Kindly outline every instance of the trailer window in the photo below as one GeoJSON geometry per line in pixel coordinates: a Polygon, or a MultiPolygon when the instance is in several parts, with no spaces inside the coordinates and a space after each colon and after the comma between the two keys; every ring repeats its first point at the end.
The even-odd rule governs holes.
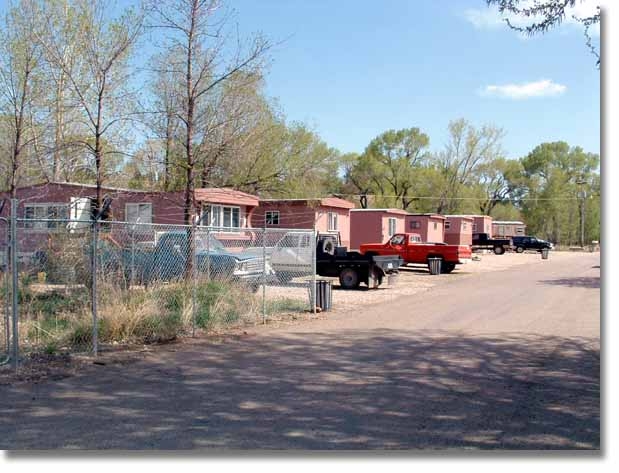
{"type": "Polygon", "coordinates": [[[265,224],[268,225],[279,225],[280,221],[280,212],[278,211],[266,211],[265,216],[265,224]]]}
{"type": "Polygon", "coordinates": [[[328,215],[328,231],[337,231],[338,229],[338,214],[334,212],[329,212],[328,215]]]}
{"type": "Polygon", "coordinates": [[[396,218],[389,218],[388,222],[389,230],[389,236],[393,236],[395,234],[396,230],[396,218]]]}

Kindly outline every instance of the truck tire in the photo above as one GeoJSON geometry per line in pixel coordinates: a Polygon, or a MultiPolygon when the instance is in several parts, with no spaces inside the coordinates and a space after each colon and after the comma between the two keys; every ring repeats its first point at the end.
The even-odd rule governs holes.
{"type": "Polygon", "coordinates": [[[455,263],[449,263],[443,262],[441,266],[441,273],[445,274],[449,274],[450,273],[455,269],[456,265],[455,263]]]}
{"type": "Polygon", "coordinates": [[[502,246],[497,246],[493,248],[494,253],[497,255],[501,255],[505,253],[505,248],[502,246]]]}
{"type": "Polygon", "coordinates": [[[523,253],[524,251],[524,247],[520,246],[516,247],[516,252],[519,253],[523,253]]]}
{"type": "Polygon", "coordinates": [[[355,269],[351,268],[345,268],[340,272],[339,279],[340,284],[343,289],[355,289],[359,287],[360,281],[359,274],[355,269]]]}

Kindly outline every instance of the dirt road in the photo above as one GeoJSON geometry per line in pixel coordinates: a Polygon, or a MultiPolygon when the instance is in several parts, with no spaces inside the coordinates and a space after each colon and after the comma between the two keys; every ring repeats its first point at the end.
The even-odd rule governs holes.
{"type": "Polygon", "coordinates": [[[0,387],[0,449],[92,448],[143,449],[217,448],[222,449],[413,449],[418,448],[529,449],[600,448],[599,344],[600,306],[599,254],[552,254],[550,260],[532,259],[530,263],[502,271],[442,276],[441,283],[424,292],[294,325],[262,328],[217,342],[197,340],[164,347],[135,362],[88,366],[77,376],[34,384],[20,383],[0,387]]]}

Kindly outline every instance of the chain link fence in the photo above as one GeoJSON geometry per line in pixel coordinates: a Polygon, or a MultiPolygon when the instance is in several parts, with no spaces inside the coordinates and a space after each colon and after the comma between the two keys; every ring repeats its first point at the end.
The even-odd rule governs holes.
{"type": "MultiPolygon", "coordinates": [[[[182,336],[192,336],[244,325],[262,323],[266,320],[314,310],[315,260],[316,232],[312,230],[236,229],[198,226],[152,224],[102,221],[98,223],[62,219],[14,218],[0,224],[0,255],[10,255],[14,246],[16,253],[16,292],[18,331],[20,352],[55,352],[94,353],[111,346],[163,342],[182,336]],[[15,224],[15,243],[11,241],[9,227],[15,224]]],[[[12,318],[12,268],[5,264],[2,268],[2,318],[0,357],[11,352],[9,322],[12,318]]]]}

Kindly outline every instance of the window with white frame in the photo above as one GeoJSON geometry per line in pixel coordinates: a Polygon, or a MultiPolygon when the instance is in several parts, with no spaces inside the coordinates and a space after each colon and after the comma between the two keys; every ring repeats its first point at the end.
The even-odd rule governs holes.
{"type": "Polygon", "coordinates": [[[462,230],[466,230],[467,229],[467,225],[466,222],[462,222],[461,228],[462,230]]]}
{"type": "Polygon", "coordinates": [[[437,230],[438,228],[437,222],[434,222],[433,225],[434,230],[437,230]]]}
{"type": "Polygon", "coordinates": [[[472,223],[472,232],[474,232],[474,234],[477,230],[477,223],[472,223]]]}
{"type": "Polygon", "coordinates": [[[525,231],[524,233],[524,228],[522,227],[517,227],[516,230],[516,234],[520,235],[524,235],[525,231]]]}
{"type": "Polygon", "coordinates": [[[125,203],[125,218],[126,222],[133,223],[148,224],[152,223],[152,203],[125,203]]]}
{"type": "Polygon", "coordinates": [[[415,220],[416,221],[410,221],[410,225],[409,223],[410,229],[419,229],[421,227],[420,222],[415,220]]]}
{"type": "Polygon", "coordinates": [[[451,222],[448,220],[446,222],[445,220],[444,226],[445,230],[449,230],[451,226],[451,222]]]}
{"type": "Polygon", "coordinates": [[[236,206],[211,205],[204,207],[202,215],[202,224],[230,230],[237,230],[241,228],[240,207],[236,206]]]}
{"type": "Polygon", "coordinates": [[[265,214],[265,224],[268,225],[279,225],[280,223],[280,211],[266,211],[265,214]]]}
{"type": "Polygon", "coordinates": [[[328,212],[328,231],[337,231],[338,229],[338,214],[334,212],[328,212]]]}
{"type": "Polygon", "coordinates": [[[396,233],[396,218],[394,218],[390,217],[388,221],[389,233],[390,238],[392,236],[396,233]]]}
{"type": "Polygon", "coordinates": [[[26,221],[24,227],[39,230],[55,230],[65,228],[67,224],[66,220],[69,218],[69,207],[67,204],[51,203],[34,203],[32,204],[25,204],[24,209],[24,219],[33,221],[26,221]]]}

